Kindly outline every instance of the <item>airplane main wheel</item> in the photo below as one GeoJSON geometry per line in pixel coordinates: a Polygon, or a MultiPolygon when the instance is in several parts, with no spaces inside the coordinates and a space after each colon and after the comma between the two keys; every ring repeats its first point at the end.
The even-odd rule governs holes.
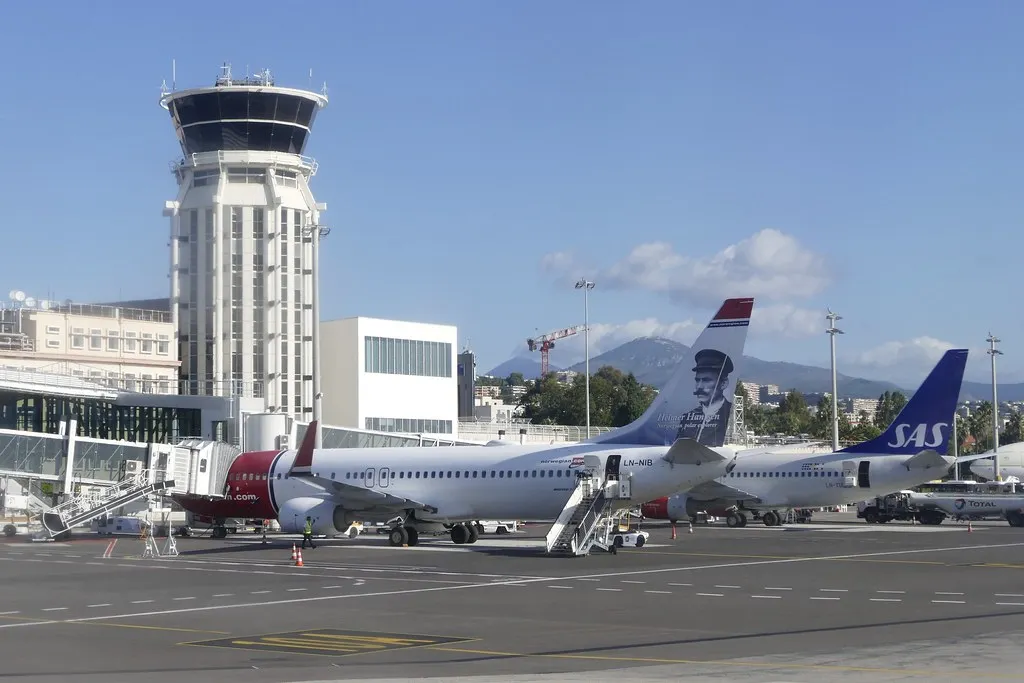
{"type": "Polygon", "coordinates": [[[468,534],[468,538],[466,543],[471,544],[478,542],[479,534],[477,527],[474,525],[467,525],[468,534]]]}
{"type": "Polygon", "coordinates": [[[776,512],[772,511],[768,511],[762,515],[762,520],[765,526],[771,527],[774,526],[778,526],[780,522],[780,517],[776,512]]]}
{"type": "Polygon", "coordinates": [[[456,544],[463,544],[467,542],[470,536],[470,533],[466,525],[460,523],[455,525],[451,529],[450,534],[452,542],[456,544]]]}
{"type": "Polygon", "coordinates": [[[389,542],[391,546],[400,547],[407,544],[410,540],[410,536],[404,527],[395,527],[389,534],[389,542]]]}
{"type": "Polygon", "coordinates": [[[739,514],[733,513],[729,513],[726,517],[726,522],[727,526],[731,528],[735,528],[741,526],[741,519],[739,514]]]}
{"type": "Polygon", "coordinates": [[[739,526],[744,528],[747,524],[748,519],[746,514],[742,513],[739,513],[739,526]]]}
{"type": "Polygon", "coordinates": [[[418,545],[418,531],[415,527],[407,526],[403,528],[406,533],[408,540],[407,542],[410,547],[418,545]]]}

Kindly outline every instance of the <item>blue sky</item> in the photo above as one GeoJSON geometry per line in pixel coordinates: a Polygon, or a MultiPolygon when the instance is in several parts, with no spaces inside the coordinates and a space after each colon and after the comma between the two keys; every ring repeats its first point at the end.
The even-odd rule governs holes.
{"type": "MultiPolygon", "coordinates": [[[[269,68],[282,85],[328,87],[331,104],[319,114],[308,151],[320,164],[312,186],[332,230],[321,257],[324,318],[364,315],[455,324],[485,370],[525,349],[526,336],[582,322],[582,298],[570,282],[583,275],[598,281],[590,302],[594,353],[652,332],[691,342],[723,297],[750,294],[758,299],[747,352],[765,359],[827,365],[826,305],[841,312],[840,371],[916,385],[946,347],[976,348],[968,376],[986,378],[985,337],[990,329],[1003,338],[1000,379],[1024,381],[1023,322],[1016,306],[1021,238],[1022,141],[1024,4],[1013,2],[648,2],[627,8],[621,3],[467,2],[322,3],[304,15],[286,14],[284,3],[70,4],[59,11],[25,2],[9,7],[0,31],[6,98],[1,112],[8,162],[0,174],[5,221],[7,289],[81,301],[166,295],[169,227],[160,209],[176,192],[168,166],[180,153],[158,93],[176,58],[178,88],[210,84],[225,60],[239,73],[269,68]]],[[[552,353],[559,365],[582,357],[577,339],[552,353]]]]}

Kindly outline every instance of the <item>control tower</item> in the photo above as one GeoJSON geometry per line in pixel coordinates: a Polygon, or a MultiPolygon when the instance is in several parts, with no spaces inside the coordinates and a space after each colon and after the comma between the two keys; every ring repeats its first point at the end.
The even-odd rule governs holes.
{"type": "Polygon", "coordinates": [[[159,104],[169,112],[184,157],[171,165],[179,187],[176,199],[166,202],[164,214],[170,218],[171,252],[171,312],[178,331],[181,393],[264,398],[267,411],[283,412],[308,421],[313,411],[313,380],[312,353],[315,261],[314,240],[320,240],[320,214],[327,206],[316,202],[309,186],[318,164],[304,153],[317,112],[328,104],[325,94],[276,86],[268,71],[242,79],[233,78],[228,64],[212,86],[163,93],[159,104]]]}

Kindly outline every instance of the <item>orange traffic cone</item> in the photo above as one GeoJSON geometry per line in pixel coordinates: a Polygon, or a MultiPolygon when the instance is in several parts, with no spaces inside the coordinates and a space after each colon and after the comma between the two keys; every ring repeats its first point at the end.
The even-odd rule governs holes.
{"type": "Polygon", "coordinates": [[[297,556],[295,564],[295,566],[300,567],[304,566],[302,558],[301,548],[297,552],[297,556]]]}
{"type": "Polygon", "coordinates": [[[296,545],[293,542],[293,546],[291,555],[291,559],[293,562],[297,561],[297,556],[298,558],[296,545]]]}
{"type": "Polygon", "coordinates": [[[677,538],[677,533],[676,526],[673,522],[671,525],[671,540],[676,540],[677,538]]]}

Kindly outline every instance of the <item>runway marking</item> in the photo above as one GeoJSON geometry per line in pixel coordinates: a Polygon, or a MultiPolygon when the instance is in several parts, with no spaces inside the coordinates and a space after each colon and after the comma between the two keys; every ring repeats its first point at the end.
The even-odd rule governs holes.
{"type": "Polygon", "coordinates": [[[936,596],[937,595],[964,595],[964,593],[962,592],[953,592],[935,591],[936,596]]]}
{"type": "Polygon", "coordinates": [[[997,594],[993,594],[997,597],[1024,597],[1024,594],[1017,594],[999,593],[995,593],[997,594]]]}
{"type": "Polygon", "coordinates": [[[690,587],[694,584],[688,583],[668,583],[669,586],[690,587]]]}
{"type": "Polygon", "coordinates": [[[741,586],[731,585],[716,585],[713,587],[723,589],[737,589],[741,588],[741,586]]]}
{"type": "Polygon", "coordinates": [[[99,604],[87,605],[87,608],[93,608],[108,607],[112,605],[109,603],[103,603],[99,604]]]}
{"type": "Polygon", "coordinates": [[[653,590],[646,590],[643,592],[647,593],[658,594],[671,594],[671,591],[653,590]]]}
{"type": "MultiPolygon", "coordinates": [[[[592,655],[560,653],[520,653],[503,651],[483,650],[445,646],[432,646],[427,649],[438,651],[496,657],[581,660],[657,664],[683,664],[703,666],[725,666],[729,667],[836,671],[898,674],[903,676],[912,675],[935,678],[952,674],[947,670],[920,670],[900,668],[863,667],[828,664],[803,664],[788,662],[683,659],[605,655],[592,655]]],[[[956,676],[1020,680],[1020,673],[982,672],[972,670],[953,672],[956,676]]]]}
{"type": "Polygon", "coordinates": [[[556,589],[569,589],[573,588],[571,586],[557,585],[550,585],[549,588],[556,589]]]}
{"type": "Polygon", "coordinates": [[[781,599],[781,596],[775,595],[751,595],[750,597],[753,599],[781,599]]]}
{"type": "Polygon", "coordinates": [[[131,601],[131,604],[142,604],[151,603],[155,601],[151,599],[150,599],[146,600],[139,600],[131,601]]]}
{"type": "Polygon", "coordinates": [[[931,603],[952,604],[965,604],[965,601],[959,600],[932,600],[931,603]]]}
{"type": "Polygon", "coordinates": [[[902,602],[902,599],[884,598],[870,598],[869,601],[880,602],[902,602]]]}
{"type": "Polygon", "coordinates": [[[69,608],[65,607],[56,607],[54,608],[43,608],[42,611],[46,612],[67,610],[69,608]]]}
{"type": "Polygon", "coordinates": [[[712,597],[723,597],[723,594],[717,593],[703,593],[699,592],[695,595],[701,596],[712,597]]]}
{"type": "Polygon", "coordinates": [[[269,634],[260,636],[239,637],[184,643],[182,645],[239,649],[290,654],[302,654],[334,657],[431,646],[472,642],[471,638],[349,631],[333,629],[313,629],[308,630],[269,634]]]}
{"type": "MultiPolygon", "coordinates": [[[[647,583],[643,581],[627,580],[622,580],[621,583],[634,584],[642,584],[647,583]]],[[[581,579],[579,580],[583,580],[585,579],[581,579]]]]}
{"type": "Polygon", "coordinates": [[[600,581],[600,579],[588,578],[585,578],[581,579],[578,580],[582,581],[586,581],[595,582],[600,581]]]}
{"type": "Polygon", "coordinates": [[[261,590],[259,591],[252,591],[249,593],[254,594],[267,594],[271,592],[270,590],[261,590]]]}
{"type": "Polygon", "coordinates": [[[600,591],[620,592],[624,589],[616,588],[598,588],[595,590],[600,591]]]}
{"type": "Polygon", "coordinates": [[[330,586],[325,586],[321,588],[325,590],[336,589],[342,588],[342,586],[334,585],[330,586]]]}
{"type": "Polygon", "coordinates": [[[180,601],[193,600],[196,598],[194,597],[177,597],[172,599],[175,601],[180,601]]]}
{"type": "Polygon", "coordinates": [[[231,597],[235,594],[229,593],[224,593],[220,594],[215,594],[211,597],[231,597]]]}
{"type": "Polygon", "coordinates": [[[305,591],[308,589],[304,588],[289,588],[291,589],[286,589],[286,592],[294,592],[305,591]]]}
{"type": "MultiPolygon", "coordinates": [[[[455,590],[477,589],[498,586],[524,586],[532,583],[556,581],[569,581],[584,578],[610,578],[626,575],[649,574],[665,574],[670,572],[693,571],[804,562],[829,561],[859,557],[913,554],[1024,546],[1024,542],[1014,543],[891,551],[853,555],[811,557],[776,560],[665,568],[648,570],[636,570],[564,577],[545,577],[497,582],[484,582],[360,593],[275,600],[259,602],[236,603],[187,608],[168,609],[145,612],[23,623],[0,624],[0,629],[118,619],[123,619],[252,607],[269,607],[280,605],[332,600],[394,596],[455,590]]],[[[722,594],[710,594],[720,598],[722,594]]]]}
{"type": "Polygon", "coordinates": [[[842,599],[838,597],[812,596],[809,598],[812,600],[816,600],[837,601],[842,599]]]}
{"type": "Polygon", "coordinates": [[[850,591],[847,589],[834,589],[822,588],[818,590],[821,592],[841,592],[845,593],[850,591]]]}
{"type": "Polygon", "coordinates": [[[788,587],[765,587],[764,590],[769,591],[789,591],[793,590],[792,588],[788,587]]]}
{"type": "Polygon", "coordinates": [[[1024,606],[1024,602],[996,602],[995,604],[999,606],[1024,606]]]}
{"type": "Polygon", "coordinates": [[[907,591],[897,590],[878,590],[875,592],[882,594],[905,594],[906,592],[907,591]]]}
{"type": "Polygon", "coordinates": [[[4,616],[11,615],[19,614],[21,612],[18,610],[14,610],[16,611],[12,611],[0,612],[0,616],[4,616]]]}

